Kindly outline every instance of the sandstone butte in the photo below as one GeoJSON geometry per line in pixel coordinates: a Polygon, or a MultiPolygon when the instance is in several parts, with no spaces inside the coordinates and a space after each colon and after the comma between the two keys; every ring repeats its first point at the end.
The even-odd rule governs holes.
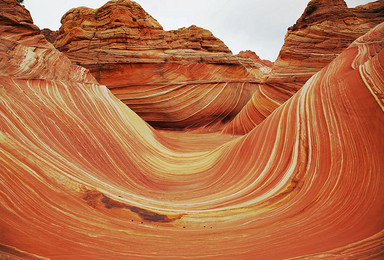
{"type": "Polygon", "coordinates": [[[301,16],[293,26],[288,29],[283,46],[271,72],[264,81],[264,84],[260,84],[253,96],[243,110],[223,131],[227,133],[240,134],[247,133],[259,124],[277,108],[301,88],[308,79],[334,59],[356,39],[361,36],[380,23],[384,21],[384,1],[377,1],[353,8],[348,8],[344,0],[311,0],[301,16]]]}
{"type": "Polygon", "coordinates": [[[14,0],[1,0],[0,6],[0,258],[6,259],[222,259],[382,259],[384,255],[384,174],[384,22],[353,43],[328,65],[317,73],[290,99],[278,108],[256,128],[243,136],[231,136],[220,133],[165,132],[154,129],[117,98],[103,85],[99,85],[86,68],[75,65],[46,41],[32,21],[28,12],[14,0]]]}
{"type": "Polygon", "coordinates": [[[54,44],[57,49],[66,54],[71,61],[88,69],[100,83],[106,85],[112,93],[153,126],[160,128],[182,129],[206,126],[211,129],[216,129],[233,118],[249,100],[265,74],[258,69],[266,66],[253,62],[249,57],[239,57],[232,54],[225,44],[209,31],[196,26],[170,31],[163,30],[162,26],[137,3],[127,0],[109,1],[99,9],[93,9],[82,7],[69,10],[61,19],[62,24],[54,44]]]}

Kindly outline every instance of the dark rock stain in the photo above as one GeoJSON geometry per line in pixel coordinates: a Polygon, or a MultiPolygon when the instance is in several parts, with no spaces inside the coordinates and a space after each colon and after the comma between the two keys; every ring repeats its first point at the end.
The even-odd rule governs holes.
{"type": "Polygon", "coordinates": [[[124,203],[114,200],[97,191],[87,190],[85,195],[83,198],[89,205],[96,208],[97,200],[104,204],[104,207],[108,209],[127,209],[135,213],[142,219],[146,221],[152,222],[167,223],[180,219],[183,215],[178,215],[174,217],[170,217],[167,215],[161,214],[148,210],[139,207],[128,205],[124,203]]]}

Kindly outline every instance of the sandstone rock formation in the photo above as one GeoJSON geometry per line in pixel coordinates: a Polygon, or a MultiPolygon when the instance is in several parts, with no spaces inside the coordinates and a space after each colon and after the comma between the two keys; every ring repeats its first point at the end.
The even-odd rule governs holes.
{"type": "Polygon", "coordinates": [[[238,54],[237,55],[240,59],[240,61],[248,70],[251,73],[257,78],[260,79],[258,78],[264,79],[271,71],[273,64],[271,61],[267,60],[262,60],[255,52],[248,50],[246,51],[242,51],[238,54]]]}
{"type": "Polygon", "coordinates": [[[243,108],[232,121],[225,125],[224,129],[222,131],[223,133],[237,135],[241,135],[245,134],[249,132],[258,125],[262,123],[271,113],[285,102],[291,97],[291,93],[287,91],[282,91],[281,89],[277,89],[267,84],[258,84],[258,87],[251,99],[243,108]]]}
{"type": "MultiPolygon", "coordinates": [[[[119,0],[109,2],[97,10],[82,7],[73,9],[66,13],[62,19],[62,25],[59,31],[55,46],[69,57],[75,63],[88,68],[99,82],[106,85],[117,97],[153,126],[164,128],[191,128],[205,126],[219,125],[232,119],[250,99],[256,87],[254,81],[260,81],[241,64],[244,60],[233,55],[223,42],[215,37],[207,30],[194,26],[171,31],[164,31],[160,24],[136,3],[128,0],[119,0]]],[[[253,63],[247,58],[248,64],[253,63]]]]}
{"type": "Polygon", "coordinates": [[[87,70],[80,66],[72,65],[71,61],[53,48],[51,44],[47,43],[43,35],[40,34],[40,29],[32,23],[32,19],[29,12],[23,8],[14,0],[3,0],[1,7],[1,24],[0,31],[1,37],[0,76],[4,78],[10,77],[14,80],[18,79],[41,80],[57,80],[75,82],[89,83],[96,84],[97,82],[91,74],[87,70]]]}
{"type": "Polygon", "coordinates": [[[356,39],[380,23],[384,21],[384,1],[379,1],[355,8],[348,8],[344,0],[311,0],[303,13],[294,26],[289,28],[285,38],[285,42],[275,63],[271,75],[267,81],[267,83],[279,86],[294,92],[298,89],[314,74],[325,66],[336,57],[356,39]]]}
{"type": "Polygon", "coordinates": [[[244,51],[240,51],[237,55],[239,57],[248,58],[250,59],[257,64],[260,64],[263,69],[261,69],[263,73],[269,73],[273,65],[273,62],[269,61],[270,60],[261,59],[255,52],[248,50],[244,51]]]}
{"type": "Polygon", "coordinates": [[[47,41],[51,43],[54,43],[57,37],[58,33],[57,31],[53,31],[47,28],[41,30],[41,34],[43,34],[47,41]]]}
{"type": "Polygon", "coordinates": [[[255,52],[250,50],[245,50],[247,51],[241,51],[236,55],[240,57],[248,58],[252,59],[254,62],[262,65],[265,67],[267,67],[272,68],[273,64],[274,63],[270,61],[265,59],[261,59],[255,52]]]}
{"type": "Polygon", "coordinates": [[[301,88],[308,79],[335,58],[356,39],[380,23],[384,21],[384,1],[378,1],[354,8],[348,8],[343,0],[312,0],[294,26],[290,27],[285,38],[285,42],[275,63],[271,72],[242,111],[236,117],[223,131],[227,133],[240,134],[247,133],[259,124],[277,108],[301,88]]]}
{"type": "Polygon", "coordinates": [[[0,60],[0,104],[0,258],[57,259],[179,258],[244,259],[278,259],[295,258],[374,259],[384,256],[383,160],[384,148],[384,23],[354,43],[337,58],[308,81],[303,88],[252,131],[241,137],[226,136],[218,133],[204,134],[161,132],[154,130],[103,86],[98,85],[86,70],[72,64],[39,34],[38,28],[32,25],[28,12],[14,0],[2,0],[0,4],[0,60]]]}

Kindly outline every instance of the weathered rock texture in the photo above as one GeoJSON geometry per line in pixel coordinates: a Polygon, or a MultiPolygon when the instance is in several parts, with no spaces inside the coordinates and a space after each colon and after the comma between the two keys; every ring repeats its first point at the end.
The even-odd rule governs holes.
{"type": "Polygon", "coordinates": [[[274,63],[270,61],[265,59],[261,59],[256,53],[250,50],[245,50],[247,51],[241,51],[236,55],[239,57],[249,58],[253,60],[254,62],[263,66],[266,67],[266,71],[267,69],[268,71],[267,67],[268,68],[272,68],[273,64],[274,63]]]}
{"type": "Polygon", "coordinates": [[[270,74],[273,64],[271,61],[267,60],[262,60],[255,52],[248,50],[246,51],[242,51],[236,56],[240,58],[240,61],[243,66],[244,65],[251,74],[255,75],[255,77],[259,79],[263,79],[268,75],[270,74]]]}
{"type": "Polygon", "coordinates": [[[294,26],[290,27],[286,35],[284,44],[270,74],[264,82],[265,85],[260,85],[253,97],[248,103],[242,112],[240,112],[230,125],[226,126],[223,132],[238,134],[242,134],[249,131],[259,124],[275,110],[280,104],[284,102],[301,88],[308,79],[335,58],[356,39],[367,32],[378,24],[384,21],[384,1],[378,1],[354,8],[348,8],[344,0],[312,0],[294,26]]]}
{"type": "Polygon", "coordinates": [[[285,38],[285,42],[275,63],[271,75],[266,83],[274,83],[294,92],[298,89],[314,74],[325,66],[336,57],[356,39],[380,23],[384,21],[384,1],[378,1],[354,8],[348,8],[344,0],[311,0],[303,13],[294,26],[289,28],[285,38]]]}
{"type": "Polygon", "coordinates": [[[384,189],[384,137],[384,23],[358,40],[336,59],[307,82],[304,87],[249,134],[236,138],[219,134],[164,133],[154,130],[103,86],[98,85],[86,70],[71,63],[48,43],[31,22],[29,14],[13,0],[2,0],[0,6],[0,190],[0,258],[55,259],[175,259],[179,258],[244,259],[328,258],[333,259],[381,259],[384,254],[384,189]]]}
{"type": "Polygon", "coordinates": [[[45,40],[44,36],[40,34],[40,29],[32,23],[32,19],[29,12],[25,9],[20,7],[17,1],[9,0],[1,2],[0,31],[1,37],[0,76],[4,78],[9,77],[13,79],[46,80],[55,80],[59,79],[63,81],[90,83],[97,83],[93,76],[87,70],[80,66],[72,65],[72,62],[56,50],[45,40]]]}
{"type": "Polygon", "coordinates": [[[262,123],[271,113],[285,102],[291,97],[291,93],[283,90],[274,88],[274,87],[267,84],[258,84],[258,87],[251,99],[243,108],[232,121],[225,125],[222,131],[224,133],[237,135],[241,135],[245,134],[249,132],[258,125],[262,123]]]}
{"type": "Polygon", "coordinates": [[[119,0],[109,2],[97,10],[86,8],[80,8],[72,9],[64,15],[55,46],[64,53],[75,63],[87,67],[99,82],[106,85],[117,97],[153,126],[165,128],[190,128],[204,126],[220,125],[232,119],[250,99],[256,87],[255,82],[260,81],[255,75],[263,76],[262,73],[249,73],[242,63],[246,60],[249,64],[253,64],[250,59],[239,58],[232,54],[222,41],[213,36],[211,32],[196,26],[170,31],[164,31],[160,24],[136,3],[128,0],[119,0]]]}
{"type": "Polygon", "coordinates": [[[51,43],[54,43],[57,37],[58,33],[57,31],[53,31],[47,28],[41,30],[41,34],[43,34],[47,41],[51,43]]]}

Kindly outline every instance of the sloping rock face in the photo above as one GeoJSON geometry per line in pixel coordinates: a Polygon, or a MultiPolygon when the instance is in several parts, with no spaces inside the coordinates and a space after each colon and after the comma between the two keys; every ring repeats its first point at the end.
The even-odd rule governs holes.
{"type": "Polygon", "coordinates": [[[217,133],[205,134],[166,132],[154,130],[103,86],[98,85],[86,69],[71,64],[67,58],[52,47],[32,24],[28,12],[14,0],[2,0],[0,6],[0,185],[0,259],[151,259],[205,258],[210,259],[324,259],[380,259],[384,254],[383,162],[384,146],[384,23],[359,39],[309,81],[288,101],[281,106],[260,125],[244,136],[234,137],[217,133]]]}
{"type": "Polygon", "coordinates": [[[384,21],[384,1],[378,1],[354,8],[348,8],[343,0],[312,0],[294,26],[290,27],[285,38],[285,42],[275,63],[271,72],[264,81],[258,88],[252,98],[245,107],[230,124],[225,126],[224,132],[235,134],[243,134],[248,132],[258,125],[277,108],[301,88],[308,79],[336,57],[356,39],[367,32],[378,24],[384,21]]]}
{"type": "Polygon", "coordinates": [[[289,99],[291,97],[291,93],[287,91],[282,91],[281,89],[277,89],[267,84],[258,84],[258,87],[253,95],[251,99],[243,108],[232,121],[225,125],[221,132],[234,135],[242,135],[247,133],[260,124],[276,109],[289,99]]]}
{"type": "Polygon", "coordinates": [[[232,119],[250,99],[256,87],[254,82],[259,80],[244,67],[238,57],[234,56],[222,41],[213,36],[211,32],[196,26],[170,31],[164,31],[160,24],[136,3],[128,0],[119,0],[109,2],[97,10],[86,8],[80,8],[72,9],[63,16],[62,23],[55,45],[57,49],[63,52],[75,63],[88,68],[99,82],[106,85],[117,97],[153,126],[164,128],[190,128],[206,126],[220,125],[232,119]]]}
{"type": "Polygon", "coordinates": [[[21,79],[40,80],[38,79],[50,80],[77,81],[91,83],[97,83],[93,76],[85,69],[79,66],[72,65],[71,61],[54,49],[51,44],[47,43],[43,35],[40,34],[40,29],[32,23],[32,19],[29,12],[25,9],[20,7],[17,1],[9,0],[3,0],[0,20],[1,24],[0,30],[1,36],[0,77],[9,77],[13,79],[21,79]],[[49,69],[47,63],[51,66],[49,69]]]}
{"type": "Polygon", "coordinates": [[[265,70],[269,73],[268,68],[272,68],[273,64],[274,63],[268,60],[262,59],[254,52],[250,50],[245,50],[247,51],[240,51],[239,54],[237,54],[238,57],[249,58],[255,62],[256,64],[260,64],[261,66],[265,67],[265,70]]]}
{"type": "Polygon", "coordinates": [[[267,60],[262,60],[255,52],[248,50],[246,51],[242,51],[237,54],[237,57],[239,57],[241,62],[248,70],[251,73],[257,78],[261,78],[263,79],[268,75],[269,75],[272,69],[273,64],[271,61],[267,60]]]}
{"type": "Polygon", "coordinates": [[[314,74],[325,66],[336,57],[356,39],[380,23],[384,21],[384,1],[379,1],[355,8],[348,8],[344,0],[311,0],[303,13],[294,26],[289,28],[285,38],[285,42],[275,63],[270,77],[266,82],[289,90],[295,92],[314,74]]]}

